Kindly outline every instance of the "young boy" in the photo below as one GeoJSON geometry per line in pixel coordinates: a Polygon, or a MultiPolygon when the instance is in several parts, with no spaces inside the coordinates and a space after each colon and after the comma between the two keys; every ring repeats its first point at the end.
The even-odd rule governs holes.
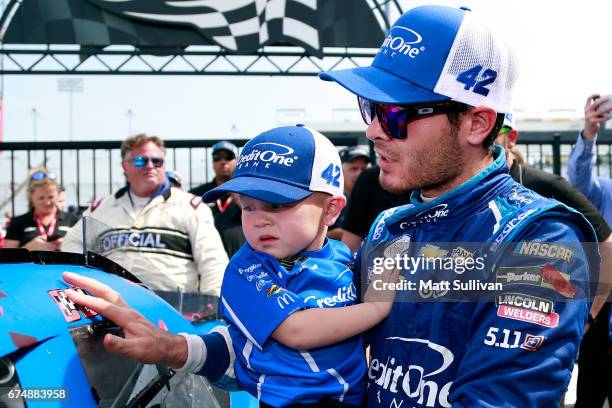
{"type": "Polygon", "coordinates": [[[328,139],[315,131],[299,125],[272,129],[252,139],[244,147],[231,180],[205,194],[204,201],[211,201],[228,193],[239,193],[242,210],[242,224],[247,241],[232,258],[226,270],[221,292],[221,310],[230,324],[229,330],[236,358],[234,366],[236,378],[242,387],[260,400],[262,406],[286,406],[292,404],[333,407],[360,406],[363,394],[366,365],[362,340],[358,334],[374,326],[388,315],[391,302],[368,302],[355,305],[357,296],[351,269],[353,258],[350,249],[340,242],[326,239],[327,228],[334,223],[345,204],[340,160],[335,148],[328,139]]]}

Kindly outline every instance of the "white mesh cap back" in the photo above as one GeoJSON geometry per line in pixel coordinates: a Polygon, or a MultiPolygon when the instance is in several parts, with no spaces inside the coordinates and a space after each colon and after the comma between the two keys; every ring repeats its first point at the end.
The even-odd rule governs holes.
{"type": "Polygon", "coordinates": [[[310,185],[310,191],[314,191],[325,192],[335,196],[342,196],[344,191],[344,181],[341,162],[336,147],[332,144],[330,140],[314,129],[306,128],[313,134],[315,149],[310,185]]]}
{"type": "Polygon", "coordinates": [[[499,112],[506,113],[511,111],[513,90],[518,74],[518,69],[515,55],[509,46],[492,33],[490,28],[470,13],[466,13],[465,17],[458,32],[438,81],[434,89],[436,93],[447,96],[457,101],[473,106],[488,106],[499,112]],[[458,80],[463,73],[465,82],[458,80]]]}

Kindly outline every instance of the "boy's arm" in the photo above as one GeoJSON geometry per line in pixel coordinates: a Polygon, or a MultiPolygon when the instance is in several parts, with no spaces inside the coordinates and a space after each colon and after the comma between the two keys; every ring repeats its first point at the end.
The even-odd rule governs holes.
{"type": "Polygon", "coordinates": [[[392,302],[370,302],[339,308],[315,308],[298,311],[287,317],[272,334],[273,339],[290,348],[301,350],[315,348],[337,343],[364,332],[373,327],[381,321],[388,315],[391,308],[392,302]]]}
{"type": "Polygon", "coordinates": [[[376,280],[377,286],[372,281],[364,297],[364,303],[338,308],[314,308],[297,311],[287,317],[272,334],[272,338],[288,347],[300,350],[320,347],[334,344],[367,331],[385,319],[390,312],[395,296],[395,290],[382,289],[388,284],[397,282],[399,275],[399,269],[385,270],[376,280]]]}

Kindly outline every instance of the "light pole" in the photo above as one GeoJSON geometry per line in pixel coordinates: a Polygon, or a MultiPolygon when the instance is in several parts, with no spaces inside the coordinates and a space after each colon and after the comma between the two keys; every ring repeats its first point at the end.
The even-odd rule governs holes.
{"type": "Polygon", "coordinates": [[[128,109],[126,115],[128,118],[128,136],[132,136],[133,133],[132,128],[132,120],[135,115],[132,109],[128,109]]]}
{"type": "Polygon", "coordinates": [[[57,83],[59,92],[69,92],[69,140],[72,141],[73,139],[73,93],[78,92],[83,92],[83,78],[59,78],[57,83]]]}
{"type": "Polygon", "coordinates": [[[39,115],[39,113],[37,109],[36,108],[32,108],[31,113],[32,117],[33,133],[33,141],[36,142],[37,142],[37,118],[39,115]]]}

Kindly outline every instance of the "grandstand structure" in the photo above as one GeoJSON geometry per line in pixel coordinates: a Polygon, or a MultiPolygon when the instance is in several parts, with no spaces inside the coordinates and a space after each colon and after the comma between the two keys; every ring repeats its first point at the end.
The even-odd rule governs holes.
{"type": "MultiPolygon", "coordinates": [[[[202,6],[202,2],[168,2],[160,0],[128,0],[119,2],[108,0],[5,0],[0,21],[0,79],[6,75],[157,75],[315,76],[322,70],[347,68],[369,64],[391,24],[404,10],[408,2],[395,0],[290,0],[215,2],[217,8],[202,6]]],[[[25,199],[20,191],[30,166],[43,164],[57,172],[68,193],[80,205],[86,205],[92,198],[112,192],[124,183],[119,164],[119,141],[106,142],[75,141],[71,142],[24,142],[0,143],[0,197],[7,197],[0,205],[0,212],[20,213],[25,199]]],[[[529,164],[564,175],[564,164],[581,124],[576,112],[558,111],[534,117],[516,111],[521,143],[529,164]]],[[[209,148],[216,140],[168,140],[168,167],[177,169],[185,178],[186,186],[193,186],[208,180],[211,169],[209,148]]],[[[329,136],[337,146],[368,143],[358,114],[340,109],[333,112],[330,122],[308,122],[304,113],[297,109],[278,113],[277,124],[303,122],[329,136]]],[[[603,129],[598,140],[599,173],[612,175],[612,129],[603,129]]]]}

